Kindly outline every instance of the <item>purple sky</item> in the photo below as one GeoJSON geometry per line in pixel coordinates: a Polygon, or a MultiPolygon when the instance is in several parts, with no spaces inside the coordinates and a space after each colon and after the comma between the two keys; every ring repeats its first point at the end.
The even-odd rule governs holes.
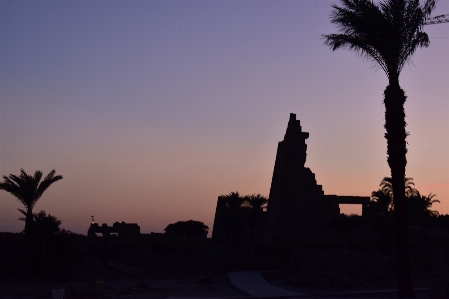
{"type": "MultiPolygon", "coordinates": [[[[97,222],[111,224],[115,221],[137,222],[144,233],[161,232],[169,223],[190,219],[202,221],[212,228],[217,196],[234,191],[244,194],[257,193],[268,196],[278,141],[283,139],[290,113],[296,113],[304,131],[309,132],[307,162],[326,194],[369,196],[384,176],[389,176],[383,127],[384,121],[383,92],[387,84],[387,76],[372,63],[344,50],[333,52],[324,45],[320,35],[338,31],[329,21],[331,5],[338,0],[255,1],[0,1],[0,175],[19,174],[20,167],[31,173],[38,169],[46,174],[53,169],[65,178],[51,186],[36,205],[35,211],[44,210],[62,220],[62,228],[86,234],[92,214],[97,222]]],[[[442,213],[449,212],[449,23],[425,26],[432,44],[429,48],[418,51],[402,73],[400,82],[408,97],[406,108],[409,135],[407,176],[413,178],[417,188],[424,194],[434,192],[441,203],[433,206],[442,213]]],[[[21,231],[24,225],[19,221],[21,204],[6,192],[0,190],[0,231],[21,231]]],[[[449,13],[449,1],[440,1],[433,15],[449,13]]]]}

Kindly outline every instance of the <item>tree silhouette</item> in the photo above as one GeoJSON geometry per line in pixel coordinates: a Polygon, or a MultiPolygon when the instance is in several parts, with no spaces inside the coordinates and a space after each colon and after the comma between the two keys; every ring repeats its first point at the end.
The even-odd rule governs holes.
{"type": "Polygon", "coordinates": [[[248,207],[253,211],[263,211],[267,206],[268,202],[268,198],[259,194],[253,194],[245,196],[248,207]]]}
{"type": "MultiPolygon", "coordinates": [[[[50,214],[47,215],[45,211],[42,210],[38,213],[33,213],[33,226],[37,237],[45,237],[53,235],[59,233],[60,231],[59,227],[62,222],[55,217],[50,214]]],[[[20,217],[19,220],[26,221],[26,211],[22,209],[18,209],[25,217],[20,217]]]]}
{"type": "Polygon", "coordinates": [[[369,214],[374,215],[385,215],[389,213],[393,210],[392,199],[391,195],[380,188],[379,190],[371,192],[371,199],[368,205],[368,209],[367,210],[369,214]]]}
{"type": "Polygon", "coordinates": [[[415,195],[419,198],[420,198],[422,203],[419,207],[420,207],[419,211],[421,211],[432,214],[436,215],[439,213],[436,211],[430,211],[431,206],[432,208],[433,203],[439,203],[441,202],[437,199],[432,199],[437,195],[430,193],[430,194],[426,196],[424,195],[420,195],[419,192],[415,195]]]}
{"type": "MultiPolygon", "coordinates": [[[[380,184],[381,189],[384,193],[390,195],[392,199],[393,197],[393,189],[392,178],[390,177],[384,177],[380,184]]],[[[407,197],[411,196],[416,189],[414,189],[414,185],[413,178],[406,178],[404,179],[405,193],[406,197],[407,197]]]]}
{"type": "Polygon", "coordinates": [[[187,221],[179,221],[175,223],[168,225],[164,230],[166,235],[177,237],[182,237],[184,236],[188,238],[198,238],[203,237],[203,238],[207,237],[209,227],[203,223],[198,221],[190,220],[187,221]]]}
{"type": "Polygon", "coordinates": [[[265,220],[264,209],[268,202],[267,198],[259,194],[254,194],[242,196],[237,192],[231,192],[228,194],[219,196],[219,199],[224,201],[226,208],[226,216],[224,222],[223,221],[226,242],[232,246],[239,246],[245,243],[256,243],[262,240],[265,220]]]}
{"type": "Polygon", "coordinates": [[[225,199],[226,205],[226,207],[230,209],[231,210],[235,211],[241,208],[246,203],[247,199],[247,197],[241,196],[240,195],[238,192],[229,192],[231,193],[225,195],[221,195],[220,197],[225,199]]]}
{"type": "MultiPolygon", "coordinates": [[[[409,219],[413,219],[413,217],[421,215],[427,215],[434,216],[438,215],[438,212],[430,210],[433,204],[441,202],[437,199],[433,199],[436,195],[431,193],[427,196],[421,195],[419,191],[414,188],[414,183],[412,178],[405,178],[405,194],[407,202],[407,210],[409,219]]],[[[368,206],[368,214],[386,214],[394,211],[393,196],[391,181],[390,177],[384,177],[380,184],[380,189],[371,193],[371,200],[368,206]]]]}
{"type": "Polygon", "coordinates": [[[61,175],[55,176],[55,170],[52,170],[41,182],[42,172],[38,170],[32,176],[28,174],[21,168],[19,176],[11,174],[8,176],[3,176],[3,181],[0,185],[0,189],[4,190],[15,196],[24,206],[25,210],[17,209],[25,215],[25,233],[27,237],[33,237],[35,233],[33,214],[33,209],[36,203],[48,187],[55,182],[63,178],[61,175]]]}
{"type": "Polygon", "coordinates": [[[38,238],[42,238],[46,239],[58,233],[59,233],[60,229],[59,226],[61,225],[61,221],[56,218],[56,217],[49,214],[47,215],[45,211],[41,210],[38,214],[33,214],[36,235],[38,238]]]}
{"type": "Polygon", "coordinates": [[[396,255],[398,270],[398,298],[415,298],[414,294],[409,261],[407,227],[407,210],[406,197],[403,191],[406,165],[406,138],[408,134],[405,129],[406,125],[404,107],[406,96],[399,84],[399,75],[404,66],[419,47],[428,47],[430,38],[422,30],[425,21],[435,7],[436,0],[426,0],[422,6],[418,0],[386,0],[376,4],[370,0],[342,0],[342,7],[334,5],[330,20],[339,27],[340,34],[324,35],[325,43],[333,50],[344,48],[352,50],[363,57],[374,60],[385,72],[389,80],[389,84],[384,93],[385,115],[385,124],[387,144],[387,159],[391,172],[395,211],[394,213],[396,225],[396,255]]]}
{"type": "Polygon", "coordinates": [[[353,245],[353,234],[354,230],[358,229],[363,223],[363,217],[355,214],[348,215],[344,214],[340,214],[339,216],[334,219],[331,223],[331,227],[334,229],[340,230],[342,233],[345,239],[346,244],[349,249],[352,249],[353,245]]]}
{"type": "MultiPolygon", "coordinates": [[[[394,210],[392,180],[390,177],[384,177],[380,184],[380,189],[371,193],[371,200],[368,206],[368,212],[372,214],[379,214],[384,215],[394,210]]],[[[405,178],[404,182],[405,188],[405,193],[406,198],[408,198],[418,191],[414,187],[414,183],[412,178],[405,178]]]]}
{"type": "Polygon", "coordinates": [[[418,190],[414,190],[413,194],[408,197],[408,207],[410,212],[409,215],[409,223],[414,225],[427,226],[432,218],[438,216],[439,212],[430,210],[430,209],[434,203],[440,203],[439,199],[433,199],[436,195],[431,193],[427,196],[421,195],[418,190]]]}

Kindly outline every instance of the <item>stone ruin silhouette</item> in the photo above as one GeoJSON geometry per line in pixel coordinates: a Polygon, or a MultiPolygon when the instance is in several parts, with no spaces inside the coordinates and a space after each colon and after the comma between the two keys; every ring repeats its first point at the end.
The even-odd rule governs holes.
{"type": "Polygon", "coordinates": [[[97,234],[101,234],[103,238],[109,238],[113,236],[120,238],[129,238],[136,237],[140,236],[140,227],[137,223],[113,222],[113,226],[109,226],[104,222],[100,227],[99,224],[92,222],[88,230],[88,238],[96,238],[97,234]]]}
{"type": "MultiPolygon", "coordinates": [[[[263,236],[251,243],[265,243],[265,244],[306,242],[312,239],[316,239],[320,232],[324,231],[334,219],[340,215],[339,204],[357,204],[362,205],[362,217],[370,200],[370,196],[347,196],[325,195],[322,186],[317,184],[314,173],[308,168],[304,166],[306,161],[307,153],[306,139],[310,136],[308,132],[303,132],[300,123],[295,114],[291,113],[284,139],[279,142],[276,157],[265,220],[263,231],[257,235],[263,236]]],[[[226,242],[228,219],[230,215],[223,198],[218,197],[213,229],[212,238],[220,242],[226,242]]],[[[240,238],[245,240],[245,235],[240,238]]]]}

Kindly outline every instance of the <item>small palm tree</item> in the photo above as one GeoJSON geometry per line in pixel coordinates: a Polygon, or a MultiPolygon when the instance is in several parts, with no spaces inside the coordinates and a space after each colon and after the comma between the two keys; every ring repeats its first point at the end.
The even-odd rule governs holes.
{"type": "MultiPolygon", "coordinates": [[[[60,232],[59,226],[62,222],[50,214],[47,215],[45,211],[42,210],[38,213],[33,213],[33,226],[37,237],[48,237],[56,234],[60,232]]],[[[20,217],[19,220],[26,221],[26,215],[26,211],[22,209],[18,209],[25,217],[20,217]]]]}
{"type": "Polygon", "coordinates": [[[246,200],[246,205],[253,211],[263,211],[266,207],[268,203],[268,198],[259,194],[253,194],[245,196],[246,200]]]}
{"type": "Polygon", "coordinates": [[[422,196],[423,201],[425,202],[426,209],[430,209],[432,207],[433,203],[439,203],[441,202],[437,199],[432,199],[437,195],[435,194],[430,193],[430,194],[426,196],[422,196]]]}
{"type": "Polygon", "coordinates": [[[25,233],[28,237],[32,237],[34,234],[34,229],[33,208],[44,192],[51,184],[63,178],[61,175],[55,176],[55,170],[52,170],[41,182],[42,172],[38,170],[35,172],[33,176],[28,174],[22,169],[20,169],[21,174],[18,176],[11,174],[8,176],[3,176],[4,181],[0,183],[0,189],[4,190],[15,196],[24,206],[25,210],[18,209],[21,213],[25,214],[25,233]]]}
{"type": "MultiPolygon", "coordinates": [[[[385,213],[394,210],[393,198],[393,194],[392,179],[389,177],[384,177],[381,182],[379,186],[380,186],[379,190],[371,192],[371,197],[372,201],[378,206],[377,213],[385,213]]],[[[405,178],[404,184],[405,186],[405,193],[406,197],[410,197],[417,191],[414,187],[414,183],[412,178],[405,178]]]]}
{"type": "MultiPolygon", "coordinates": [[[[439,199],[433,199],[436,195],[431,193],[427,196],[421,195],[419,191],[414,188],[414,183],[412,178],[405,178],[405,195],[407,199],[408,213],[409,219],[419,214],[424,215],[437,215],[438,212],[429,210],[434,203],[440,203],[439,199]]],[[[371,200],[368,207],[371,214],[385,214],[394,211],[393,196],[391,178],[387,177],[384,177],[380,184],[380,189],[371,193],[371,200]]]]}
{"type": "MultiPolygon", "coordinates": [[[[394,211],[393,189],[392,178],[390,177],[384,177],[381,182],[380,185],[380,189],[377,191],[372,193],[372,198],[375,192],[376,194],[374,195],[380,195],[380,192],[389,198],[390,198],[389,205],[389,209],[390,211],[394,211]]],[[[415,195],[417,191],[414,187],[414,185],[413,178],[405,178],[404,182],[405,188],[405,196],[407,199],[415,195]]]]}
{"type": "Polygon", "coordinates": [[[428,47],[429,43],[428,35],[422,31],[423,25],[435,6],[436,0],[426,0],[423,5],[417,0],[385,0],[377,4],[371,0],[342,0],[342,7],[334,5],[331,15],[331,22],[338,25],[340,33],[324,35],[325,42],[332,50],[346,48],[374,61],[384,70],[389,80],[389,84],[384,93],[385,115],[385,122],[388,162],[391,172],[395,211],[396,231],[396,254],[398,269],[398,297],[403,298],[414,298],[408,252],[407,221],[407,207],[404,189],[405,168],[407,163],[406,156],[406,138],[408,134],[405,129],[406,125],[404,107],[406,96],[399,84],[399,76],[404,66],[419,47],[428,47]]]}
{"type": "Polygon", "coordinates": [[[368,206],[368,210],[370,214],[375,215],[385,215],[389,213],[393,210],[392,198],[390,194],[381,189],[378,190],[371,193],[371,199],[368,206]]]}
{"type": "Polygon", "coordinates": [[[421,195],[419,191],[415,190],[415,191],[412,196],[409,197],[409,208],[413,214],[410,216],[423,215],[430,215],[430,216],[439,214],[437,213],[439,212],[430,210],[430,209],[434,203],[440,203],[439,199],[435,199],[433,198],[437,195],[430,193],[429,195],[425,196],[426,195],[421,195]]]}
{"type": "MultiPolygon", "coordinates": [[[[392,178],[390,177],[384,177],[380,184],[381,189],[384,193],[389,194],[392,198],[393,196],[393,187],[392,178]]],[[[416,190],[415,188],[414,190],[414,185],[413,178],[405,178],[404,182],[405,188],[405,193],[406,197],[413,195],[416,190]]]]}
{"type": "Polygon", "coordinates": [[[230,210],[234,210],[234,211],[239,209],[245,204],[246,198],[247,197],[243,197],[237,192],[229,192],[231,193],[225,195],[221,195],[221,197],[225,199],[226,205],[226,207],[230,209],[230,210]]]}

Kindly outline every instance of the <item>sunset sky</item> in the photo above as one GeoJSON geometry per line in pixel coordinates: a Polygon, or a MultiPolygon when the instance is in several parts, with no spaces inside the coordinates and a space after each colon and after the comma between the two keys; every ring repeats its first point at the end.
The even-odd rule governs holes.
{"type": "MultiPolygon", "coordinates": [[[[278,142],[283,139],[290,113],[296,113],[304,131],[309,132],[307,163],[326,194],[369,196],[390,173],[386,160],[386,141],[384,137],[384,119],[383,92],[388,83],[386,75],[373,62],[364,60],[352,52],[341,50],[333,52],[323,44],[322,34],[338,32],[329,20],[332,4],[339,0],[295,0],[161,1],[0,1],[0,175],[19,174],[21,168],[30,173],[40,169],[45,175],[53,169],[64,178],[50,187],[35,206],[35,212],[44,210],[61,220],[63,228],[86,234],[93,214],[97,223],[130,222],[139,224],[143,233],[160,232],[170,223],[190,219],[202,221],[212,229],[217,197],[234,190],[242,194],[259,193],[268,197],[278,142]]],[[[402,72],[400,82],[408,97],[405,107],[409,132],[407,176],[413,178],[418,190],[425,194],[433,192],[442,203],[433,205],[440,213],[449,213],[449,23],[425,26],[431,42],[429,48],[420,49],[402,72]]],[[[20,232],[24,226],[17,208],[23,207],[12,195],[0,190],[0,231],[20,232]]],[[[440,1],[433,15],[449,14],[449,1],[440,1]]]]}

